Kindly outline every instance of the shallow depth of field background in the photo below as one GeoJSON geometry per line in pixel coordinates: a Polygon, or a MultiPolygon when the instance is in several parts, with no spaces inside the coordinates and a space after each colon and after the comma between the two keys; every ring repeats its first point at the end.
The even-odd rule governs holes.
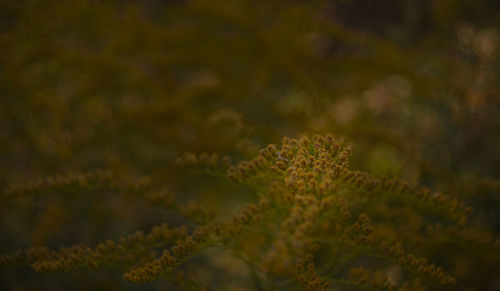
{"type": "MultiPolygon", "coordinates": [[[[304,134],[329,133],[346,138],[354,148],[350,166],[379,176],[398,177],[458,196],[475,209],[470,220],[499,237],[500,217],[500,2],[491,0],[319,1],[178,0],[174,1],[74,1],[0,0],[0,191],[12,184],[60,173],[74,173],[106,168],[125,176],[149,176],[155,183],[169,185],[180,201],[198,200],[223,218],[253,197],[250,190],[217,178],[194,175],[176,165],[174,160],[184,152],[228,154],[234,162],[253,157],[260,147],[304,134]]],[[[115,238],[166,221],[172,225],[185,223],[181,217],[148,204],[112,193],[78,193],[70,197],[40,197],[30,200],[7,200],[0,203],[0,253],[35,245],[62,246],[78,243],[94,244],[108,238],[115,238]]],[[[95,288],[110,290],[158,290],[175,286],[161,281],[136,286],[122,280],[119,270],[80,271],[63,274],[37,274],[26,268],[0,269],[0,290],[88,290],[95,288]]],[[[453,249],[420,244],[420,252],[444,266],[460,283],[457,290],[500,290],[500,277],[493,263],[481,265],[484,254],[466,253],[453,249]]],[[[219,286],[221,290],[253,290],[245,266],[225,253],[198,258],[200,265],[210,266],[196,271],[196,264],[190,270],[219,286]]]]}

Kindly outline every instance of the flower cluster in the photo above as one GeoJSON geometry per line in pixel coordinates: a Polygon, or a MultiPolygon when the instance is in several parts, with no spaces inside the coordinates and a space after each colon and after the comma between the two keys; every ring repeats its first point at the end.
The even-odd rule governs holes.
{"type": "Polygon", "coordinates": [[[280,147],[272,144],[261,150],[258,157],[250,161],[241,162],[237,167],[231,167],[228,171],[228,177],[233,180],[240,181],[246,181],[251,178],[269,172],[286,176],[285,183],[297,193],[301,194],[317,192],[321,185],[322,191],[329,191],[328,187],[333,187],[331,180],[336,178],[341,170],[347,167],[347,158],[351,151],[349,147],[344,146],[335,139],[332,135],[323,136],[315,135],[311,141],[308,137],[303,137],[298,140],[296,139],[284,138],[280,147]]]}
{"type": "MultiPolygon", "coordinates": [[[[465,224],[467,215],[471,212],[471,208],[466,206],[464,202],[460,201],[457,197],[450,196],[440,192],[433,192],[427,187],[412,185],[405,181],[398,179],[377,179],[366,173],[358,171],[345,170],[340,174],[341,178],[344,182],[355,186],[358,191],[363,190],[367,191],[369,193],[392,193],[411,197],[420,203],[431,207],[437,210],[441,210],[445,212],[456,221],[461,224],[465,224]]],[[[418,207],[418,202],[414,204],[418,207]]]]}
{"type": "Polygon", "coordinates": [[[115,265],[126,262],[136,262],[147,257],[154,255],[154,248],[170,244],[187,235],[187,229],[183,226],[175,228],[169,228],[167,224],[163,224],[153,227],[149,233],[145,234],[139,231],[125,237],[119,238],[116,242],[109,240],[99,244],[93,249],[84,245],[76,245],[71,247],[63,248],[57,252],[51,252],[50,257],[42,260],[38,258],[35,262],[31,263],[31,267],[38,272],[45,272],[63,270],[68,270],[83,267],[87,267],[91,269],[97,269],[103,265],[115,265]]]}
{"type": "Polygon", "coordinates": [[[192,253],[199,249],[209,238],[209,234],[211,230],[211,226],[197,227],[192,234],[187,236],[183,239],[177,241],[175,245],[169,249],[165,249],[160,257],[151,261],[124,274],[125,279],[134,283],[144,283],[161,277],[171,272],[179,265],[190,257],[192,253]]]}
{"type": "Polygon", "coordinates": [[[133,269],[124,275],[125,279],[134,283],[141,283],[146,282],[160,278],[171,278],[178,267],[190,258],[206,247],[235,237],[246,228],[259,221],[260,214],[266,211],[269,205],[265,199],[262,199],[257,205],[251,204],[246,207],[239,213],[233,216],[231,220],[223,224],[216,222],[198,227],[193,231],[191,235],[186,235],[184,239],[177,240],[176,244],[168,249],[165,249],[160,257],[148,262],[141,266],[133,269]]]}
{"type": "MultiPolygon", "coordinates": [[[[186,262],[210,246],[223,247],[241,255],[249,265],[266,277],[291,278],[286,284],[297,283],[309,290],[329,290],[331,285],[346,283],[360,284],[387,290],[396,290],[396,286],[383,276],[381,270],[395,264],[405,268],[412,274],[409,280],[431,279],[437,284],[451,286],[455,284],[455,279],[426,259],[404,251],[396,236],[386,239],[383,232],[392,225],[380,226],[373,222],[381,217],[362,212],[368,203],[385,199],[412,197],[419,201],[429,209],[445,210],[455,215],[459,223],[454,229],[456,234],[493,245],[493,239],[462,230],[461,225],[469,209],[458,199],[395,179],[377,179],[363,172],[350,170],[347,162],[352,148],[330,135],[322,136],[316,135],[311,138],[303,137],[298,139],[284,138],[281,145],[270,145],[261,150],[256,158],[228,168],[226,174],[228,179],[247,186],[255,190],[259,200],[244,207],[226,220],[217,219],[214,214],[195,202],[179,205],[175,203],[172,191],[149,188],[141,196],[155,204],[159,204],[183,215],[195,223],[196,227],[190,232],[184,227],[170,229],[165,225],[160,225],[147,234],[138,232],[114,242],[108,240],[94,248],[78,245],[50,252],[47,248],[34,248],[0,257],[3,264],[28,263],[38,272],[74,269],[85,266],[92,269],[120,264],[131,268],[123,277],[130,282],[141,283],[163,278],[180,284],[179,273],[186,262]],[[381,269],[373,271],[357,268],[351,269],[351,281],[338,276],[347,272],[360,257],[378,260],[381,269]],[[321,256],[315,262],[313,256],[319,248],[330,256],[327,263],[321,256]],[[260,235],[262,242],[252,244],[247,238],[260,235]],[[327,272],[333,268],[341,268],[333,275],[327,272]]],[[[193,169],[216,172],[220,170],[220,165],[226,165],[230,162],[215,155],[186,153],[179,159],[180,163],[193,169]]],[[[73,183],[59,178],[50,184],[52,188],[73,183]]],[[[103,175],[89,175],[84,181],[94,181],[103,175]]],[[[412,215],[421,208],[417,208],[407,213],[412,215]]],[[[68,181],[79,180],[72,177],[68,181]]]]}
{"type": "Polygon", "coordinates": [[[361,214],[356,222],[351,227],[347,228],[343,236],[343,241],[351,241],[359,245],[363,245],[369,247],[384,257],[391,258],[402,266],[418,272],[419,274],[427,276],[436,280],[442,285],[455,285],[455,279],[444,273],[443,268],[431,263],[425,258],[420,258],[410,253],[405,252],[402,247],[401,243],[390,242],[377,236],[370,218],[365,214],[361,214]]]}
{"type": "Polygon", "coordinates": [[[34,180],[24,183],[10,185],[4,192],[4,196],[12,197],[50,193],[71,193],[77,190],[109,190],[124,193],[141,193],[151,188],[151,179],[144,177],[134,179],[118,177],[108,170],[96,170],[83,173],[59,175],[51,176],[34,180]]]}
{"type": "MultiPolygon", "coordinates": [[[[444,208],[450,212],[457,213],[458,220],[462,223],[468,208],[455,198],[438,193],[432,193],[428,188],[412,186],[401,180],[376,179],[365,173],[348,169],[348,157],[351,150],[331,136],[314,136],[311,140],[305,137],[298,140],[294,139],[284,138],[281,146],[271,145],[260,151],[259,156],[248,162],[243,162],[228,170],[228,177],[235,181],[256,186],[258,190],[268,187],[267,191],[274,203],[288,207],[289,212],[284,218],[274,242],[264,261],[268,266],[279,250],[286,249],[282,243],[289,244],[295,254],[303,254],[302,250],[320,218],[326,213],[333,211],[332,206],[337,205],[336,215],[345,222],[350,220],[349,200],[355,203],[359,197],[370,199],[369,193],[400,194],[408,194],[438,209],[444,208]]],[[[452,285],[456,281],[433,264],[428,263],[426,259],[416,257],[403,251],[399,244],[391,245],[377,236],[370,218],[365,214],[361,214],[356,222],[346,229],[340,241],[349,241],[355,244],[374,248],[383,256],[417,272],[435,279],[442,285],[452,285]]],[[[288,256],[280,255],[282,261],[288,256]]]]}
{"type": "Polygon", "coordinates": [[[268,210],[269,206],[267,199],[263,198],[256,204],[252,203],[243,208],[240,212],[232,216],[231,220],[223,224],[223,229],[219,226],[217,229],[217,234],[226,237],[231,237],[237,234],[242,232],[244,227],[260,222],[263,218],[263,214],[268,210]]]}
{"type": "MultiPolygon", "coordinates": [[[[324,291],[331,290],[331,285],[328,281],[323,279],[319,277],[316,271],[314,262],[314,258],[312,254],[308,253],[305,257],[299,259],[296,265],[296,273],[295,275],[300,284],[306,289],[310,291],[324,291]]],[[[315,248],[315,245],[310,247],[315,248]]]]}

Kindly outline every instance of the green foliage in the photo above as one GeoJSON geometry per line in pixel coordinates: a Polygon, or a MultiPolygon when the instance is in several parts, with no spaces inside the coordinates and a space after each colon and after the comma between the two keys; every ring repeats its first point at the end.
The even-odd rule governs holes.
{"type": "Polygon", "coordinates": [[[498,215],[500,180],[499,26],[498,5],[492,1],[388,1],[381,5],[372,1],[307,1],[275,0],[260,2],[242,0],[130,1],[0,1],[0,85],[3,91],[0,100],[0,288],[7,290],[128,289],[293,290],[497,290],[500,285],[496,268],[500,263],[500,220],[498,215]]]}

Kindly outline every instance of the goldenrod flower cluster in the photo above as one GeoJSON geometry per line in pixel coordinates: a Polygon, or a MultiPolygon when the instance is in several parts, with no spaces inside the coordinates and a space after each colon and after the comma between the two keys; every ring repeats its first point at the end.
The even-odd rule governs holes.
{"type": "MultiPolygon", "coordinates": [[[[311,253],[307,253],[305,257],[299,259],[296,266],[296,273],[297,279],[307,290],[314,291],[324,291],[331,290],[331,284],[326,280],[321,279],[317,274],[314,263],[314,257],[311,253]]],[[[313,248],[316,246],[310,246],[313,248]]]]}
{"type": "Polygon", "coordinates": [[[8,255],[1,255],[0,260],[1,264],[14,264],[19,263],[30,264],[33,269],[38,272],[46,272],[68,270],[84,267],[96,270],[103,265],[118,265],[121,263],[136,263],[137,260],[142,260],[141,256],[147,255],[150,256],[152,251],[156,248],[170,244],[187,235],[187,229],[183,226],[175,228],[171,228],[166,224],[162,224],[152,228],[148,234],[138,231],[128,236],[119,238],[117,241],[108,240],[99,244],[93,249],[84,245],[76,245],[62,248],[58,251],[51,251],[46,247],[33,247],[25,251],[19,250],[12,254],[8,255]]]}
{"type": "MultiPolygon", "coordinates": [[[[290,278],[282,284],[289,287],[297,284],[309,290],[329,290],[335,285],[353,285],[360,284],[388,290],[401,290],[420,285],[411,283],[424,280],[445,286],[453,286],[456,280],[440,267],[403,249],[403,243],[384,235],[396,231],[386,224],[377,224],[377,213],[370,214],[361,211],[366,203],[388,199],[404,200],[409,197],[419,202],[412,211],[434,210],[446,220],[451,216],[457,224],[449,230],[466,238],[490,244],[493,240],[461,229],[469,209],[458,199],[398,180],[376,179],[365,172],[349,170],[350,147],[331,135],[284,139],[280,145],[270,145],[259,151],[257,158],[227,168],[226,178],[255,190],[259,200],[244,207],[227,219],[222,219],[195,202],[179,206],[170,191],[147,190],[144,196],[186,216],[199,225],[191,230],[185,227],[169,228],[164,223],[147,234],[138,232],[114,242],[109,240],[92,248],[81,244],[51,252],[48,248],[33,248],[0,257],[3,264],[26,263],[39,272],[76,269],[84,266],[93,269],[120,264],[132,267],[123,277],[132,283],[142,283],[163,278],[182,285],[181,269],[194,257],[202,254],[209,247],[221,247],[239,254],[257,272],[266,277],[279,277],[290,278]],[[396,264],[408,272],[406,285],[393,283],[386,275],[386,270],[396,264]],[[364,265],[354,266],[357,258],[376,260],[380,269],[368,272],[364,265]],[[351,270],[351,277],[346,277],[337,271],[330,274],[331,269],[347,270],[347,265],[351,270]],[[252,246],[248,237],[261,237],[252,246]],[[316,257],[318,250],[328,255],[316,257]]],[[[178,162],[192,169],[202,169],[216,173],[220,171],[218,155],[186,153],[178,162]]],[[[111,181],[108,175],[101,174],[51,179],[50,187],[98,180],[111,181]]],[[[29,190],[10,190],[11,194],[29,190]]],[[[38,182],[36,188],[49,182],[38,182]]]]}
{"type": "Polygon", "coordinates": [[[36,195],[44,193],[69,193],[77,191],[106,190],[132,194],[141,193],[151,188],[151,180],[147,177],[143,177],[136,179],[127,179],[115,175],[109,170],[96,170],[82,173],[58,175],[46,177],[47,178],[33,180],[25,183],[12,184],[5,190],[3,194],[9,197],[13,197],[29,195],[36,195]]]}

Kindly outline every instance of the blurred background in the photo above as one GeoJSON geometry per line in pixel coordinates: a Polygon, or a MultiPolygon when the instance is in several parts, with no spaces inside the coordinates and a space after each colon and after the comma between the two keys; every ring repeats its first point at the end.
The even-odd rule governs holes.
{"type": "MultiPolygon", "coordinates": [[[[227,154],[234,162],[253,157],[261,146],[304,134],[329,133],[346,138],[354,148],[350,167],[380,176],[398,177],[456,195],[474,208],[469,221],[496,235],[500,234],[500,94],[500,1],[490,0],[389,0],[382,2],[365,0],[321,1],[278,0],[258,1],[241,0],[103,1],[72,1],[0,0],[0,189],[50,175],[107,169],[124,176],[149,176],[156,185],[168,185],[181,201],[195,200],[213,209],[221,218],[229,214],[234,206],[254,199],[250,190],[226,182],[223,178],[192,175],[175,165],[174,160],[185,152],[227,154]]],[[[35,245],[62,246],[78,243],[95,244],[105,239],[118,237],[166,221],[172,225],[184,224],[183,218],[138,200],[113,193],[93,193],[5,200],[0,205],[0,253],[35,245]]],[[[120,270],[82,271],[60,274],[37,274],[26,268],[1,268],[0,288],[4,290],[87,290],[91,288],[114,290],[156,290],[176,287],[161,281],[136,286],[122,280],[120,270]]],[[[500,290],[497,256],[438,249],[421,245],[413,246],[445,267],[458,280],[457,290],[500,290]]],[[[222,254],[200,258],[212,271],[198,272],[220,290],[253,290],[243,264],[222,254]]]]}

